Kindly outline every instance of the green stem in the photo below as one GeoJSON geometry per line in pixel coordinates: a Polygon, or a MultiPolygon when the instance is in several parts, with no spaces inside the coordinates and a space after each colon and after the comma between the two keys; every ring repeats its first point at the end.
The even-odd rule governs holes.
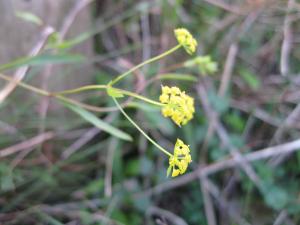
{"type": "Polygon", "coordinates": [[[60,100],[73,104],[78,106],[92,111],[103,112],[105,111],[105,108],[101,108],[85,104],[69,98],[63,96],[59,94],[53,93],[51,93],[42,89],[26,84],[20,81],[17,81],[12,78],[0,73],[0,78],[9,82],[13,82],[14,83],[18,86],[22,87],[25,89],[33,92],[43,96],[53,97],[60,100]]]}
{"type": "Polygon", "coordinates": [[[134,71],[145,65],[160,59],[172,53],[181,47],[182,45],[181,46],[180,44],[176,46],[163,53],[159,55],[149,59],[135,66],[126,72],[120,75],[109,83],[109,85],[113,85],[125,77],[130,74],[134,71]]]}
{"type": "Polygon", "coordinates": [[[124,116],[139,130],[148,140],[160,150],[164,153],[170,157],[172,156],[172,154],[162,147],[151,138],[136,124],[127,114],[122,108],[119,104],[117,100],[114,97],[113,99],[114,101],[117,106],[124,116]]]}
{"type": "Polygon", "coordinates": [[[165,104],[155,101],[141,95],[137,94],[133,92],[127,91],[122,89],[114,88],[110,86],[106,85],[89,85],[81,87],[75,89],[65,90],[66,91],[56,92],[52,94],[55,95],[60,95],[69,94],[73,94],[88,90],[103,89],[112,88],[119,92],[119,93],[139,99],[154,105],[159,106],[164,106],[165,104]]]}
{"type": "Polygon", "coordinates": [[[101,89],[106,89],[109,87],[106,85],[86,85],[88,86],[83,86],[78,88],[67,90],[62,91],[53,93],[53,94],[57,95],[56,94],[62,95],[67,94],[73,94],[88,90],[101,89]]]}
{"type": "Polygon", "coordinates": [[[22,82],[14,80],[14,79],[2,74],[0,74],[0,78],[2,78],[2,79],[7,81],[12,82],[18,86],[20,86],[26,89],[41,95],[45,96],[49,96],[52,95],[48,92],[43,90],[30,85],[28,85],[22,82]]]}
{"type": "Polygon", "coordinates": [[[141,95],[139,95],[135,93],[120,89],[114,88],[122,94],[134,97],[135,98],[139,99],[154,105],[159,106],[165,106],[165,104],[155,101],[141,95]]]}

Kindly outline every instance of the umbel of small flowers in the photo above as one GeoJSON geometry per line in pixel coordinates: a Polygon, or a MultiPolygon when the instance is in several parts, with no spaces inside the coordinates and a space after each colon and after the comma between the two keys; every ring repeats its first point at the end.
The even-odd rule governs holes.
{"type": "Polygon", "coordinates": [[[185,145],[183,141],[179,139],[177,139],[174,149],[174,153],[169,159],[169,166],[167,171],[167,175],[168,177],[171,172],[171,176],[174,177],[178,176],[180,174],[184,174],[187,169],[188,166],[192,161],[190,153],[190,150],[188,145],[185,145]]]}
{"type": "Polygon", "coordinates": [[[175,29],[174,32],[176,38],[179,44],[184,47],[184,48],[188,54],[192,54],[196,51],[197,43],[197,42],[190,33],[187,29],[183,28],[177,28],[179,29],[175,29]]]}
{"type": "Polygon", "coordinates": [[[161,110],[164,117],[169,117],[179,126],[184,125],[193,118],[193,115],[195,111],[194,104],[194,99],[186,94],[185,92],[180,90],[178,87],[174,87],[162,86],[162,93],[159,98],[160,102],[164,104],[164,105],[161,110]]]}
{"type": "Polygon", "coordinates": [[[218,69],[218,64],[212,60],[210,56],[208,55],[204,56],[198,56],[185,62],[184,65],[186,67],[197,67],[199,71],[203,76],[208,75],[215,73],[218,69]]]}

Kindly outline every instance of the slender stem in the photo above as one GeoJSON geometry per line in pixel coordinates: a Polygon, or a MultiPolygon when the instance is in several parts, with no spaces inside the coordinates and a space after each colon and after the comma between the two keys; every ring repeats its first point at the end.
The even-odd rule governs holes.
{"type": "MultiPolygon", "coordinates": [[[[62,91],[58,92],[52,93],[54,96],[59,95],[69,94],[73,94],[88,90],[102,89],[113,88],[113,87],[106,85],[86,85],[88,86],[79,87],[79,88],[62,91]]],[[[165,104],[155,101],[141,95],[137,94],[133,92],[127,91],[122,89],[114,88],[117,91],[122,94],[136,98],[144,101],[154,105],[160,106],[164,106],[165,104]]]]}
{"type": "Polygon", "coordinates": [[[63,96],[59,94],[53,93],[48,92],[42,89],[37,88],[33,86],[26,84],[20,81],[17,81],[5,75],[0,73],[0,78],[7,81],[16,83],[18,86],[23,87],[23,88],[43,96],[53,97],[60,100],[76,105],[89,110],[91,111],[102,112],[106,112],[113,111],[113,109],[109,107],[103,108],[98,107],[82,103],[77,101],[63,96]]]}
{"type": "Polygon", "coordinates": [[[135,98],[139,99],[154,105],[160,106],[162,106],[160,107],[165,106],[165,104],[155,101],[141,95],[135,93],[120,89],[114,88],[122,94],[134,97],[135,98]]]}
{"type": "Polygon", "coordinates": [[[16,80],[0,73],[0,78],[1,78],[7,81],[16,83],[16,85],[20,86],[26,89],[41,95],[48,96],[49,96],[52,94],[46,91],[24,83],[16,80]]]}
{"type": "MultiPolygon", "coordinates": [[[[115,110],[111,107],[107,107],[103,108],[94,106],[88,104],[82,103],[73,99],[68,98],[63,96],[63,94],[71,94],[76,93],[87,90],[98,89],[105,89],[109,86],[105,85],[92,85],[80,87],[81,88],[72,89],[64,91],[51,93],[42,89],[40,89],[31,85],[26,84],[20,81],[17,81],[12,78],[0,73],[0,78],[7,81],[11,82],[15,82],[17,85],[40,95],[52,97],[81,107],[91,111],[100,112],[110,112],[115,110]]],[[[134,93],[120,89],[117,89],[117,90],[126,95],[135,97],[136,98],[155,105],[162,106],[163,106],[163,104],[155,101],[134,93]]]]}
{"type": "Polygon", "coordinates": [[[158,144],[151,138],[136,124],[127,114],[122,108],[119,104],[117,100],[114,97],[113,99],[114,101],[117,106],[124,116],[139,130],[148,140],[160,150],[166,154],[171,157],[172,155],[172,154],[158,144]]]}
{"type": "Polygon", "coordinates": [[[110,85],[113,85],[125,77],[130,74],[134,71],[145,65],[160,59],[172,53],[181,47],[180,43],[179,45],[176,46],[163,53],[159,55],[149,59],[135,66],[126,72],[120,75],[116,78],[110,82],[110,85]]]}
{"type": "Polygon", "coordinates": [[[78,88],[66,90],[58,92],[53,93],[54,95],[58,94],[60,95],[69,94],[73,94],[88,90],[101,89],[106,89],[109,87],[106,85],[86,85],[88,86],[83,86],[78,88]]]}

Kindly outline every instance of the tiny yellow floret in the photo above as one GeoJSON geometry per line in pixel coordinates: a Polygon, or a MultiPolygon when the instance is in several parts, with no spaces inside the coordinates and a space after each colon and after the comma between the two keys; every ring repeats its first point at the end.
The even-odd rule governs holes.
{"type": "Polygon", "coordinates": [[[194,104],[194,99],[183,92],[177,87],[174,87],[162,86],[162,93],[159,98],[160,102],[164,104],[165,104],[162,108],[162,115],[165,117],[169,117],[179,126],[184,125],[193,118],[193,115],[195,111],[194,104]]]}
{"type": "Polygon", "coordinates": [[[175,36],[179,44],[182,45],[187,52],[188,54],[192,54],[196,51],[197,43],[197,42],[190,33],[187,29],[183,28],[179,28],[174,30],[175,36]]]}
{"type": "Polygon", "coordinates": [[[183,141],[179,139],[177,139],[174,149],[174,154],[169,159],[169,167],[167,173],[167,177],[171,172],[171,176],[174,177],[178,176],[180,174],[184,174],[186,171],[188,167],[189,163],[193,162],[192,161],[190,153],[190,150],[188,145],[185,145],[183,141]]]}

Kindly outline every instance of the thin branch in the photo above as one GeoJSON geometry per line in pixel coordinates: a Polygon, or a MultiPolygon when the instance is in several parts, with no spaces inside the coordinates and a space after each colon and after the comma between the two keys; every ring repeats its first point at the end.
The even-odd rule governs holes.
{"type": "Polygon", "coordinates": [[[77,2],[66,17],[63,22],[63,24],[60,30],[59,31],[60,34],[62,39],[64,39],[67,33],[74,22],[74,21],[76,17],[80,12],[82,10],[89,4],[95,0],[78,0],[77,2]]]}
{"type": "MultiPolygon", "coordinates": [[[[22,80],[24,78],[30,67],[31,66],[24,66],[20,68],[19,68],[14,75],[14,80],[10,82],[1,90],[0,95],[0,103],[2,103],[10,94],[16,87],[18,82],[22,80]]],[[[52,27],[48,26],[46,27],[45,27],[41,33],[41,37],[39,41],[30,52],[29,55],[29,57],[33,57],[37,55],[42,49],[47,41],[49,36],[54,32],[54,29],[52,27]]]]}
{"type": "MultiPolygon", "coordinates": [[[[136,198],[142,195],[149,195],[158,194],[187,184],[188,183],[193,181],[201,176],[206,176],[211,175],[220,171],[240,165],[240,162],[233,158],[228,158],[230,159],[225,159],[215,163],[209,165],[204,167],[200,167],[190,173],[177,178],[158,185],[141,193],[136,194],[136,198]]],[[[300,139],[280,145],[279,145],[263,149],[243,155],[245,161],[249,162],[266,159],[273,156],[285,154],[294,152],[300,150],[300,139]]]]}
{"type": "Polygon", "coordinates": [[[225,10],[232,13],[240,15],[244,15],[246,13],[245,10],[240,9],[242,8],[237,7],[232,4],[230,5],[220,0],[203,0],[210,4],[216,6],[225,10]]]}
{"type": "Polygon", "coordinates": [[[18,144],[14,145],[4,149],[0,150],[0,158],[5,157],[7,156],[23,150],[26,149],[30,148],[39,144],[43,142],[53,138],[55,136],[53,132],[45,132],[47,133],[43,133],[33,138],[27,140],[18,144]]]}
{"type": "Polygon", "coordinates": [[[212,201],[211,197],[206,185],[205,185],[207,181],[208,178],[204,176],[201,176],[200,179],[200,184],[203,197],[205,212],[208,225],[217,225],[216,218],[212,201]]]}
{"type": "Polygon", "coordinates": [[[155,206],[151,206],[147,211],[147,214],[150,215],[154,215],[162,217],[163,219],[167,219],[170,223],[170,224],[177,225],[188,225],[182,218],[175,214],[171,212],[161,208],[159,208],[155,206]]]}
{"type": "Polygon", "coordinates": [[[292,31],[291,27],[292,19],[290,13],[291,9],[292,10],[295,3],[295,1],[293,0],[289,0],[287,4],[287,12],[284,20],[283,33],[283,39],[281,48],[280,67],[280,71],[282,76],[286,76],[289,72],[289,58],[291,49],[292,39],[292,31]]]}
{"type": "Polygon", "coordinates": [[[226,200],[220,193],[220,191],[217,186],[210,181],[211,180],[206,180],[205,184],[204,182],[205,187],[211,194],[216,200],[219,204],[220,206],[220,210],[226,210],[226,211],[228,214],[235,222],[236,223],[240,225],[250,225],[250,223],[248,222],[239,215],[237,210],[229,205],[229,204],[226,200]]]}
{"type": "Polygon", "coordinates": [[[229,84],[231,80],[232,72],[235,64],[235,60],[238,52],[238,47],[236,43],[234,43],[230,45],[230,46],[226,60],[224,69],[221,80],[221,84],[219,88],[218,95],[223,98],[227,90],[229,84]]]}

